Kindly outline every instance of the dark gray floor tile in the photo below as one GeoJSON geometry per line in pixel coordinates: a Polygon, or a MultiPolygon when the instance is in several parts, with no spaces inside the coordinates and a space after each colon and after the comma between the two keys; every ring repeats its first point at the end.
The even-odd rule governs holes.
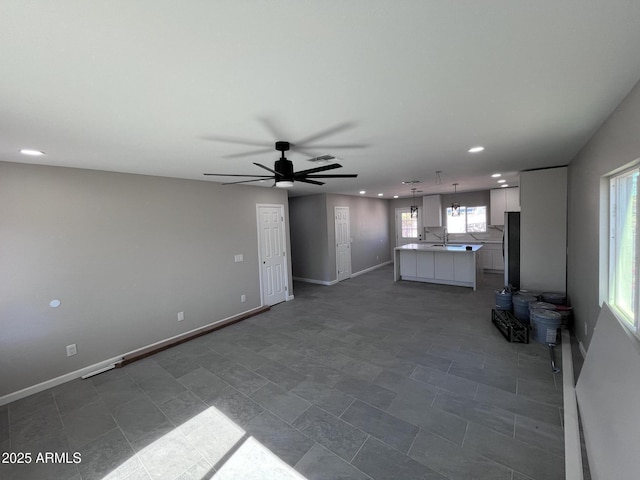
{"type": "Polygon", "coordinates": [[[270,382],[269,382],[249,396],[252,398],[252,399],[288,423],[292,422],[306,410],[310,407],[311,403],[292,393],[288,392],[284,389],[270,382]]]}
{"type": "Polygon", "coordinates": [[[221,372],[217,375],[224,381],[243,393],[248,395],[254,392],[269,382],[267,379],[242,366],[237,364],[221,372]]]}
{"type": "Polygon", "coordinates": [[[387,408],[395,397],[396,393],[390,390],[358,378],[349,376],[341,379],[334,387],[347,394],[357,398],[383,410],[387,408]]]}
{"type": "Polygon", "coordinates": [[[340,418],[350,424],[372,435],[398,450],[406,453],[409,449],[419,429],[414,425],[408,423],[383,411],[357,400],[346,410],[340,418]]]}
{"type": "Polygon", "coordinates": [[[91,381],[79,378],[56,387],[52,390],[59,412],[64,415],[76,409],[99,400],[99,394],[91,381]]]}
{"type": "Polygon", "coordinates": [[[409,453],[410,457],[436,471],[451,480],[511,480],[512,470],[475,453],[464,450],[460,447],[449,442],[434,434],[421,430],[418,434],[409,453]]]}
{"type": "Polygon", "coordinates": [[[438,388],[434,386],[406,377],[390,371],[384,371],[374,379],[374,383],[388,389],[393,391],[397,394],[394,400],[402,399],[406,402],[414,403],[418,405],[430,405],[438,392],[438,388]]]}
{"type": "Polygon", "coordinates": [[[178,426],[189,420],[208,408],[207,404],[206,404],[192,392],[188,391],[184,391],[175,397],[160,405],[158,407],[173,425],[178,426]]]}
{"type": "Polygon", "coordinates": [[[454,363],[449,370],[448,373],[452,375],[470,380],[486,385],[501,389],[512,393],[516,393],[517,387],[517,377],[505,374],[500,371],[478,367],[461,366],[454,363]]]}
{"type": "Polygon", "coordinates": [[[397,480],[401,479],[424,480],[447,480],[446,478],[435,471],[375,439],[370,437],[363,446],[351,463],[357,468],[370,476],[376,480],[397,480]]]}
{"type": "Polygon", "coordinates": [[[543,382],[532,380],[518,379],[517,395],[527,397],[527,398],[538,402],[552,405],[558,407],[563,407],[563,395],[562,390],[555,388],[555,383],[547,382],[543,382]]]}
{"type": "Polygon", "coordinates": [[[234,349],[226,353],[225,356],[248,369],[254,371],[266,364],[269,363],[269,359],[249,349],[241,347],[238,347],[234,345],[234,349]]]}
{"type": "Polygon", "coordinates": [[[285,366],[274,363],[269,363],[262,366],[256,370],[256,373],[266,378],[272,382],[289,391],[308,377],[295,371],[285,366]]]}
{"type": "Polygon", "coordinates": [[[519,415],[554,425],[561,426],[562,420],[561,409],[555,406],[534,401],[526,397],[510,393],[503,390],[482,385],[478,389],[476,399],[480,401],[486,402],[519,415]]]}
{"type": "Polygon", "coordinates": [[[126,403],[135,399],[146,398],[142,391],[128,375],[119,375],[115,378],[107,382],[99,383],[96,388],[106,406],[112,410],[126,403]]]}
{"type": "Polygon", "coordinates": [[[250,422],[247,427],[247,431],[252,435],[261,443],[284,461],[291,466],[295,465],[313,445],[314,441],[269,412],[265,411],[250,422]]]}
{"type": "Polygon", "coordinates": [[[212,401],[227,388],[227,384],[220,378],[204,368],[201,367],[177,379],[181,383],[206,403],[212,401]]]}
{"type": "Polygon", "coordinates": [[[444,372],[446,373],[452,365],[452,361],[448,359],[444,358],[428,353],[427,348],[405,347],[397,355],[398,358],[420,365],[444,372]]]}
{"type": "Polygon", "coordinates": [[[564,456],[564,431],[562,427],[550,424],[524,416],[516,415],[515,426],[515,438],[523,442],[537,447],[559,456],[564,456]]]}
{"type": "Polygon", "coordinates": [[[152,375],[144,376],[138,378],[134,380],[138,385],[151,400],[157,404],[161,404],[175,397],[186,390],[184,386],[165,370],[158,366],[160,370],[152,375]]]}
{"type": "Polygon", "coordinates": [[[330,367],[308,357],[303,356],[289,363],[288,366],[293,370],[305,376],[309,379],[318,383],[322,383],[329,386],[333,386],[346,375],[344,373],[336,369],[330,367]]]}
{"type": "Polygon", "coordinates": [[[533,478],[537,480],[552,479],[564,479],[564,459],[549,452],[524,443],[510,436],[503,435],[474,422],[470,422],[468,427],[463,446],[465,450],[472,451],[533,478]]]}
{"type": "Polygon", "coordinates": [[[264,408],[250,398],[234,388],[229,386],[208,404],[218,410],[236,423],[244,428],[254,418],[263,412],[264,408]]]}
{"type": "Polygon", "coordinates": [[[5,441],[9,439],[9,412],[8,405],[3,405],[5,406],[0,406],[0,443],[5,441]]]}
{"type": "Polygon", "coordinates": [[[513,435],[515,422],[515,416],[513,413],[496,406],[490,403],[475,400],[440,391],[432,405],[435,408],[451,413],[467,420],[476,422],[503,434],[513,435]]]}
{"type": "Polygon", "coordinates": [[[181,377],[198,369],[200,365],[194,357],[178,353],[171,355],[158,356],[165,352],[161,352],[153,357],[159,365],[160,365],[171,375],[175,378],[181,377]]]}
{"type": "Polygon", "coordinates": [[[100,399],[95,402],[73,410],[66,415],[62,415],[62,422],[64,426],[64,431],[69,441],[70,447],[75,450],[103,435],[117,426],[109,410],[100,399]]]}
{"type": "Polygon", "coordinates": [[[39,410],[48,407],[55,406],[53,394],[51,390],[46,390],[12,402],[8,405],[9,411],[9,418],[11,423],[15,422],[24,417],[35,413],[39,410]]]}
{"type": "Polygon", "coordinates": [[[343,392],[341,390],[308,380],[304,380],[290,391],[336,416],[340,416],[354,400],[354,397],[343,392]]]}
{"type": "Polygon", "coordinates": [[[11,421],[10,426],[10,435],[11,447],[13,451],[36,451],[43,443],[51,438],[55,438],[63,436],[63,426],[57,409],[54,403],[47,402],[45,405],[29,414],[21,417],[16,421],[11,421]]]}
{"type": "Polygon", "coordinates": [[[473,398],[476,394],[478,387],[478,383],[474,381],[469,380],[445,373],[438,370],[422,366],[418,366],[411,375],[410,378],[425,383],[435,386],[456,394],[473,398]]]}
{"type": "Polygon", "coordinates": [[[370,477],[357,469],[321,445],[316,443],[300,460],[294,467],[308,480],[370,480],[370,477]]]}
{"type": "Polygon", "coordinates": [[[237,363],[226,357],[210,351],[207,352],[191,357],[192,360],[213,373],[217,374],[229,368],[237,365],[237,363]]]}
{"type": "Polygon", "coordinates": [[[140,464],[129,444],[120,430],[116,428],[83,447],[79,451],[83,461],[77,465],[83,480],[101,480],[110,473],[126,464],[129,467],[127,471],[132,472],[139,468],[140,464]]]}
{"type": "Polygon", "coordinates": [[[133,442],[155,436],[174,427],[151,400],[144,398],[139,398],[115,408],[113,411],[113,416],[122,431],[130,442],[133,442]]]}
{"type": "Polygon", "coordinates": [[[342,420],[324,411],[317,407],[313,406],[296,419],[293,425],[303,433],[313,439],[341,457],[348,462],[352,459],[364,442],[368,435],[362,431],[346,423],[342,420]]]}
{"type": "Polygon", "coordinates": [[[408,401],[402,398],[395,398],[386,412],[411,424],[434,433],[458,445],[462,445],[468,421],[458,416],[436,408],[432,407],[428,404],[417,402],[412,400],[408,401]]]}

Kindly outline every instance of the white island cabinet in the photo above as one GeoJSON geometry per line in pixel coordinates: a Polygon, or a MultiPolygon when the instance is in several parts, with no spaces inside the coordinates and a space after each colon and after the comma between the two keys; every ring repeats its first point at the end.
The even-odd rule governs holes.
{"type": "Polygon", "coordinates": [[[477,283],[477,272],[480,267],[477,253],[483,245],[450,245],[444,246],[425,244],[408,244],[396,248],[394,259],[394,281],[404,280],[472,287],[475,291],[477,283]]]}

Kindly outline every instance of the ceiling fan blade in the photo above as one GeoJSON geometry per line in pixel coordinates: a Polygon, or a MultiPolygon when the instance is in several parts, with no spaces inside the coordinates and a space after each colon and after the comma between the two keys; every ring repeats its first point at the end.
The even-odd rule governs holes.
{"type": "Polygon", "coordinates": [[[225,174],[207,173],[203,173],[203,175],[208,176],[215,176],[236,177],[245,177],[266,178],[271,178],[270,176],[262,175],[254,175],[234,174],[225,174]]]}
{"type": "Polygon", "coordinates": [[[261,179],[245,180],[244,181],[228,182],[222,183],[222,185],[226,185],[237,184],[255,182],[259,182],[264,181],[269,179],[273,179],[275,177],[265,177],[261,179]]]}
{"type": "Polygon", "coordinates": [[[354,149],[367,148],[370,146],[366,144],[329,144],[309,145],[305,144],[301,146],[307,149],[320,149],[324,150],[339,149],[354,149]]]}
{"type": "Polygon", "coordinates": [[[255,155],[268,153],[273,152],[273,148],[266,148],[262,149],[256,150],[251,151],[225,155],[221,158],[237,158],[255,155]]]}
{"type": "Polygon", "coordinates": [[[297,172],[293,173],[295,177],[300,176],[305,176],[308,174],[324,171],[343,167],[339,164],[335,163],[335,164],[326,165],[310,169],[297,172]]]}
{"type": "Polygon", "coordinates": [[[276,127],[275,123],[272,119],[265,117],[261,117],[258,119],[272,136],[276,140],[280,139],[285,138],[280,129],[276,127]]]}
{"type": "MultiPolygon", "coordinates": [[[[307,175],[306,178],[355,178],[359,175],[355,174],[331,174],[327,175],[307,175]]],[[[298,180],[297,177],[296,180],[298,180]]]]}
{"type": "Polygon", "coordinates": [[[296,178],[295,181],[300,182],[312,184],[317,185],[324,185],[324,182],[321,182],[313,180],[309,180],[305,178],[299,178],[301,179],[296,178]]]}
{"type": "Polygon", "coordinates": [[[259,141],[226,136],[210,135],[205,136],[201,136],[200,138],[210,141],[214,141],[244,145],[252,146],[269,147],[272,151],[272,142],[268,141],[259,141]]]}
{"type": "Polygon", "coordinates": [[[257,163],[254,162],[254,165],[258,166],[272,173],[277,176],[281,176],[281,174],[272,169],[261,164],[257,163]]]}
{"type": "Polygon", "coordinates": [[[324,138],[355,127],[355,123],[351,122],[345,122],[332,127],[326,129],[315,134],[299,140],[293,143],[298,145],[304,148],[308,143],[324,138]]]}

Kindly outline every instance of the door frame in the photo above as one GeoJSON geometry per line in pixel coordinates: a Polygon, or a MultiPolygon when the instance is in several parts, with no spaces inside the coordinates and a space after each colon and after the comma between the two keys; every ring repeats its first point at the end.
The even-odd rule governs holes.
{"type": "Polygon", "coordinates": [[[283,204],[270,204],[258,203],[256,206],[256,219],[258,255],[258,271],[260,287],[260,302],[261,306],[265,306],[264,297],[262,267],[262,251],[260,227],[260,207],[275,207],[280,209],[281,219],[282,217],[283,239],[283,256],[285,260],[284,273],[284,277],[285,301],[289,301],[294,298],[289,289],[290,284],[289,275],[289,265],[290,261],[287,249],[286,222],[285,212],[283,204]]]}
{"type": "Polygon", "coordinates": [[[401,228],[399,228],[399,224],[402,212],[410,212],[410,207],[396,207],[395,210],[394,220],[395,238],[395,245],[396,247],[400,246],[404,244],[414,243],[418,242],[422,240],[423,227],[422,222],[422,207],[418,205],[417,228],[418,235],[414,240],[408,241],[404,243],[400,243],[401,239],[401,228]]]}
{"type": "Polygon", "coordinates": [[[337,282],[351,278],[352,274],[351,251],[350,220],[350,210],[348,206],[334,206],[334,241],[336,244],[335,253],[336,251],[336,280],[337,282]],[[337,217],[337,213],[338,209],[345,209],[347,213],[347,230],[348,244],[349,268],[349,275],[341,280],[339,274],[339,256],[337,238],[337,231],[336,227],[337,217]]]}

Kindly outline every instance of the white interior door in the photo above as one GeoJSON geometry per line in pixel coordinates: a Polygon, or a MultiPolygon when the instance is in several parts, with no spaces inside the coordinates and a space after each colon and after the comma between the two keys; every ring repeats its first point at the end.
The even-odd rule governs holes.
{"type": "Polygon", "coordinates": [[[408,207],[404,208],[396,208],[396,246],[399,246],[411,243],[415,243],[422,240],[422,234],[421,236],[422,226],[420,221],[421,211],[419,208],[417,215],[411,216],[411,209],[408,207]]]}
{"type": "Polygon", "coordinates": [[[350,242],[349,213],[349,207],[335,207],[335,224],[336,246],[336,255],[337,281],[345,280],[351,277],[351,261],[350,242]]]}
{"type": "Polygon", "coordinates": [[[286,300],[288,291],[285,235],[284,230],[284,207],[280,205],[258,205],[259,255],[261,279],[262,305],[273,305],[286,300]]]}

